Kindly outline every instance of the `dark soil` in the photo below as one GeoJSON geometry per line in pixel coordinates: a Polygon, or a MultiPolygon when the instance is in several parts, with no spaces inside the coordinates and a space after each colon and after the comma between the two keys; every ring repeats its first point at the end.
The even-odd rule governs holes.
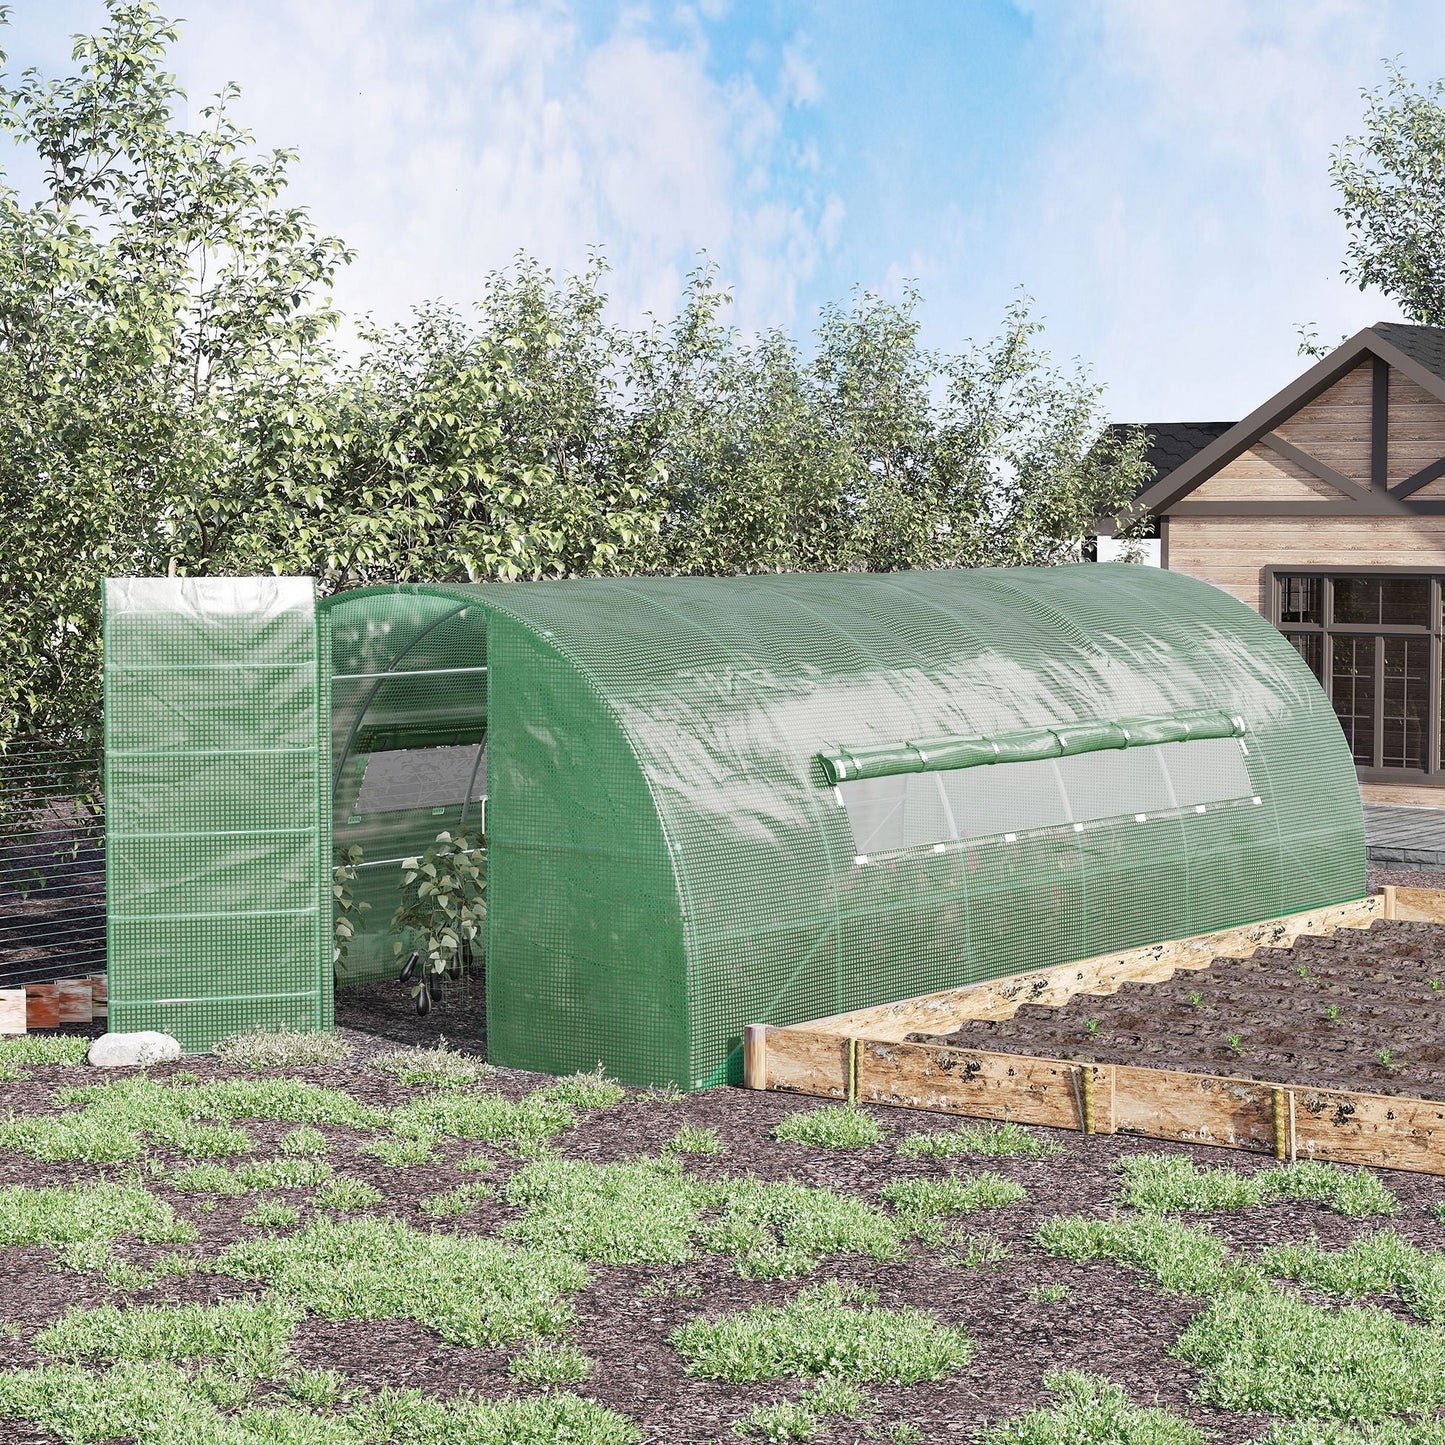
{"type": "MultiPolygon", "coordinates": [[[[820,1439],[839,1445],[879,1438],[883,1427],[911,1423],[929,1445],[970,1441],[982,1427],[1048,1403],[1041,1379],[1051,1369],[1076,1368],[1106,1375],[1143,1403],[1157,1402],[1214,1432],[1219,1445],[1238,1445],[1267,1433],[1267,1418],[1210,1408],[1193,1399],[1198,1376],[1168,1352],[1202,1302],[1159,1295],[1138,1273],[1111,1263],[1072,1264],[1049,1257],[1030,1242],[1039,1222],[1057,1213],[1107,1216],[1117,1207],[1119,1159],[1160,1149],[1192,1155],[1198,1164],[1253,1172],[1269,1162],[1221,1151],[1039,1129],[1064,1151],[1052,1158],[913,1161],[899,1156],[896,1147],[906,1133],[951,1128],[957,1120],[903,1109],[870,1109],[887,1134],[883,1143],[862,1150],[834,1151],[776,1142],[769,1131],[785,1115],[812,1102],[721,1087],[679,1098],[639,1090],[560,1137],[556,1147],[565,1155],[604,1161],[658,1152],[683,1123],[716,1128],[727,1149],[720,1157],[688,1157],[685,1168],[702,1177],[747,1173],[823,1186],[872,1200],[890,1180],[993,1169],[1026,1187],[1024,1203],[971,1216],[962,1227],[1003,1239],[1012,1255],[1001,1265],[967,1270],[949,1266],[921,1245],[896,1264],[846,1255],[825,1260],[812,1279],[837,1277],[875,1288],[884,1306],[918,1306],[968,1330],[975,1344],[973,1361],[958,1377],[933,1384],[868,1387],[877,1411],[865,1420],[832,1422],[820,1439]],[[1062,1283],[1070,1293],[1060,1302],[1040,1302],[1031,1290],[1062,1283]]],[[[592,1282],[576,1299],[579,1320],[568,1336],[595,1363],[592,1378],[575,1389],[634,1419],[651,1445],[697,1445],[734,1439],[730,1427],[758,1404],[799,1395],[798,1382],[740,1386],[688,1378],[667,1336],[690,1318],[787,1298],[808,1280],[754,1281],[741,1278],[728,1260],[704,1255],[694,1264],[669,1267],[591,1265],[592,1282]]],[[[493,1397],[526,1391],[507,1375],[507,1350],[454,1348],[408,1322],[335,1322],[312,1319],[297,1334],[299,1365],[342,1370],[357,1390],[411,1386],[444,1397],[469,1389],[493,1397]]],[[[27,1341],[75,1304],[212,1302],[253,1292],[245,1283],[198,1273],[127,1293],[57,1267],[44,1249],[0,1249],[0,1313],[21,1326],[22,1339],[7,1343],[8,1368],[40,1362],[27,1341]]],[[[515,1214],[494,1198],[470,1216],[434,1221],[416,1212],[421,1197],[479,1178],[454,1166],[477,1146],[452,1140],[439,1163],[392,1169],[358,1150],[366,1135],[329,1127],[330,1160],[339,1173],[366,1179],[387,1195],[379,1209],[433,1229],[492,1235],[515,1214]]],[[[1379,1221],[1344,1219],[1309,1201],[1291,1201],[1210,1217],[1210,1224],[1243,1250],[1312,1236],[1335,1248],[1379,1227],[1379,1221]]],[[[199,1196],[169,1189],[163,1174],[144,1181],[198,1227],[205,1255],[255,1231],[240,1221],[257,1198],[218,1199],[213,1211],[198,1210],[199,1196]]],[[[1441,1228],[1425,1211],[1445,1199],[1445,1180],[1384,1171],[1402,1206],[1391,1226],[1422,1245],[1437,1247],[1441,1228]]],[[[293,1071],[314,1083],[342,1087],[370,1104],[397,1105],[417,1092],[352,1060],[344,1065],[293,1071]]],[[[125,1177],[130,1167],[48,1164],[0,1151],[0,1186],[125,1177]]],[[[75,1071],[45,1068],[29,1082],[0,1085],[0,1114],[51,1109],[50,1089],[77,1081],[75,1071]]],[[[55,1445],[56,1437],[14,1421],[0,1421],[4,1445],[55,1445]]],[[[151,1070],[158,1079],[184,1068],[208,1077],[241,1073],[204,1058],[151,1070]]],[[[546,1080],[500,1069],[494,1087],[514,1098],[546,1080]]],[[[287,1124],[251,1123],[259,1158],[272,1154],[287,1124]]],[[[143,1266],[172,1248],[125,1242],[116,1253],[143,1266]]],[[[488,1181],[500,1185],[519,1162],[495,1150],[499,1164],[488,1181]]],[[[306,1190],[276,1192],[307,1213],[306,1190]]]]}
{"type": "Polygon", "coordinates": [[[1062,1006],[1022,1005],[1011,1019],[969,1022],[947,1035],[911,1034],[913,1041],[1104,1063],[1130,1064],[1380,1093],[1445,1098],[1445,925],[1379,919],[1366,930],[1342,929],[1329,937],[1303,936],[1290,948],[1260,948],[1250,959],[1217,959],[1206,969],[1182,969],[1165,982],[1127,984],[1111,995],[1079,994],[1062,1006]]]}

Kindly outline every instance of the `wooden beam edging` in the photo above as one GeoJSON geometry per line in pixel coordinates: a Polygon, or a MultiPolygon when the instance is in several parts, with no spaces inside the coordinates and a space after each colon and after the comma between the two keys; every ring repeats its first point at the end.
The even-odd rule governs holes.
{"type": "Polygon", "coordinates": [[[1397,898],[1402,919],[1445,921],[1445,890],[1398,888],[1350,902],[1212,932],[1106,954],[817,1019],[789,1027],[838,1035],[901,1040],[911,1032],[945,1033],[967,1020],[1009,1018],[1024,1002],[1058,1006],[1078,993],[1108,995],[1127,982],[1161,982],[1178,970],[1206,968],[1217,957],[1248,958],[1260,947],[1289,947],[1304,933],[1328,934],[1340,928],[1366,928],[1378,918],[1393,917],[1397,898]]]}
{"type": "Polygon", "coordinates": [[[842,1101],[847,1100],[1023,1124],[1231,1148],[1288,1161],[1297,1157],[1445,1175],[1445,1102],[1115,1064],[1100,1064],[814,1032],[799,1026],[785,1028],[751,1025],[745,1038],[745,1081],[749,1087],[842,1101]]]}

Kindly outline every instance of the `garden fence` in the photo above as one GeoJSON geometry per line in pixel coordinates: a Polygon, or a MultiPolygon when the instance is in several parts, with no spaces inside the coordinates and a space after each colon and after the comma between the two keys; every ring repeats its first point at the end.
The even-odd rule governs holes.
{"type": "Polygon", "coordinates": [[[100,745],[77,740],[27,737],[0,741],[0,987],[101,972],[106,964],[104,833],[100,745]]]}

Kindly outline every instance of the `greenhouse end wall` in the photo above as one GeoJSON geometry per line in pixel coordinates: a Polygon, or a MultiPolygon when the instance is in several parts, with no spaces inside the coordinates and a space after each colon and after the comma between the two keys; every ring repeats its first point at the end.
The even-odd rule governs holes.
{"type": "Polygon", "coordinates": [[[109,1026],[119,1031],[157,1029],[174,1035],[188,1052],[202,1051],[234,1033],[253,1027],[332,1028],[330,859],[324,658],[310,579],[132,579],[106,582],[104,594],[104,693],[109,1026]]]}

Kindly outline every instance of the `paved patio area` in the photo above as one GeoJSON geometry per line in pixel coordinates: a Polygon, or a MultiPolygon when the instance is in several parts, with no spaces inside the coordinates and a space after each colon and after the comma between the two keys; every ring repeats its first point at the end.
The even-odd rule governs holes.
{"type": "Polygon", "coordinates": [[[1445,809],[1368,802],[1363,805],[1369,864],[1433,870],[1445,868],[1445,809]]]}

